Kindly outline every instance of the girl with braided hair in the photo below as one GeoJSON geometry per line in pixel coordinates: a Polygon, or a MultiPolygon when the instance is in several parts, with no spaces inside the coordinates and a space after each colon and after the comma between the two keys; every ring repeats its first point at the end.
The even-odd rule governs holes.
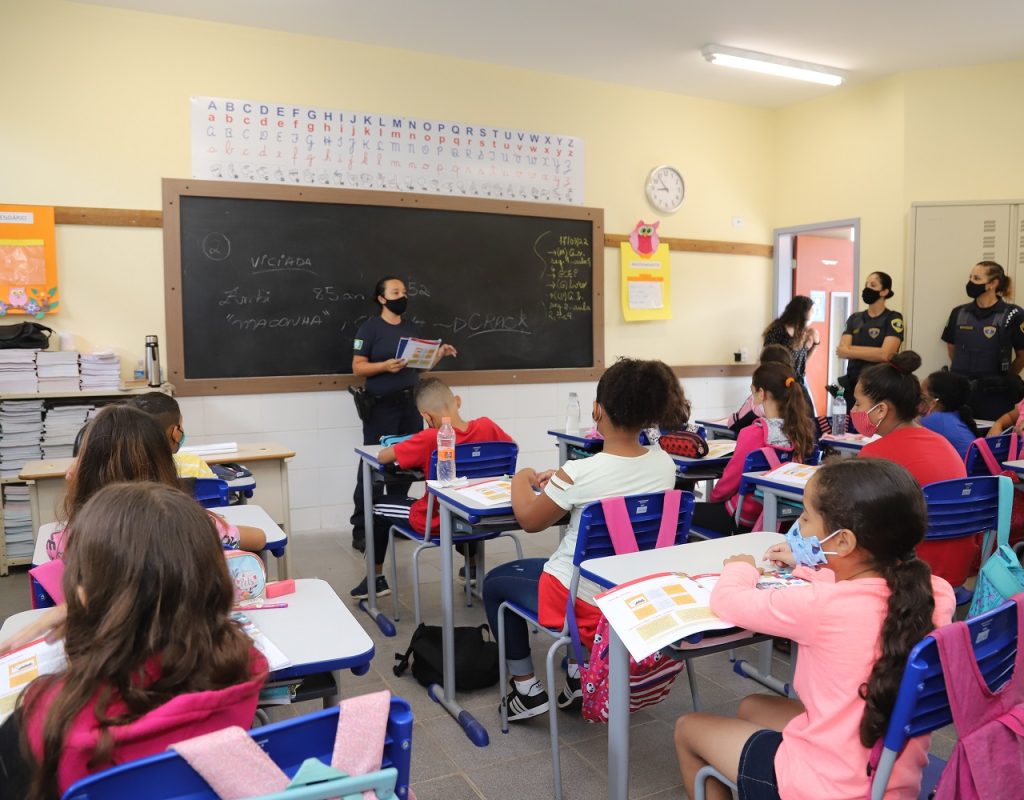
{"type": "MultiPolygon", "coordinates": [[[[676,724],[675,741],[685,788],[692,798],[696,773],[708,763],[738,785],[740,800],[860,800],[867,795],[870,781],[868,766],[870,751],[885,733],[909,652],[932,629],[950,622],[956,604],[951,586],[913,554],[926,532],[926,505],[915,478],[902,466],[882,459],[845,459],[822,466],[806,486],[803,513],[786,538],[766,552],[763,559],[778,566],[795,567],[794,574],[809,584],[772,591],[756,589],[760,574],[751,555],[728,558],[710,599],[713,612],[737,626],[792,640],[801,646],[794,681],[800,700],[756,694],[740,702],[737,719],[696,712],[682,716],[676,724]]],[[[900,800],[917,799],[922,769],[927,763],[929,736],[912,738],[894,766],[885,797],[900,800]]],[[[717,781],[708,781],[708,798],[727,799],[727,789],[717,781]]]]}

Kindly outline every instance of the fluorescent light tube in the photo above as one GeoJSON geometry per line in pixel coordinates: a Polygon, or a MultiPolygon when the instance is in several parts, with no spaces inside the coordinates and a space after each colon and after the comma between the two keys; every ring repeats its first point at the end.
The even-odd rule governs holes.
{"type": "Polygon", "coordinates": [[[833,68],[806,62],[783,58],[761,53],[716,45],[707,45],[701,50],[704,57],[712,64],[732,67],[777,76],[837,87],[845,81],[845,74],[833,68]]]}

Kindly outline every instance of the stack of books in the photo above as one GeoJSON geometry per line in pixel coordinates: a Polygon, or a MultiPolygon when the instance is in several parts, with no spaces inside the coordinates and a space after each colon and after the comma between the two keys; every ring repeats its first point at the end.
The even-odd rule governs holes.
{"type": "Polygon", "coordinates": [[[81,390],[81,384],[79,370],[79,354],[75,351],[40,351],[37,356],[36,362],[38,381],[38,391],[43,392],[77,392],[81,390]]]}
{"type": "Polygon", "coordinates": [[[112,352],[106,351],[90,354],[84,354],[80,355],[81,365],[81,390],[86,391],[118,391],[120,387],[120,358],[112,352]]]}
{"type": "Polygon", "coordinates": [[[0,402],[0,478],[16,478],[27,462],[40,459],[42,455],[40,445],[43,423],[43,400],[9,400],[0,402]]]}
{"type": "Polygon", "coordinates": [[[29,486],[22,484],[3,486],[3,515],[6,546],[6,555],[8,559],[32,557],[34,548],[34,540],[29,491],[29,486]]]}
{"type": "Polygon", "coordinates": [[[43,459],[70,458],[73,454],[73,444],[79,431],[96,408],[92,405],[70,405],[66,406],[58,406],[48,409],[45,416],[41,446],[43,459]]]}
{"type": "Polygon", "coordinates": [[[0,349],[0,393],[34,393],[38,391],[38,381],[36,373],[36,358],[39,351],[34,349],[12,349],[0,349]]]}

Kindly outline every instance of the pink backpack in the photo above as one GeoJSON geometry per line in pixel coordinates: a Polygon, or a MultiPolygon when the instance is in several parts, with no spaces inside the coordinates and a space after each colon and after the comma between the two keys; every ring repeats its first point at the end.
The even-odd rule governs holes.
{"type": "MultiPolygon", "coordinates": [[[[582,710],[584,719],[591,722],[608,723],[609,634],[607,621],[603,616],[597,626],[589,662],[581,670],[581,683],[583,695],[582,710]]],[[[630,657],[630,712],[658,703],[667,695],[676,678],[684,670],[685,662],[676,660],[657,652],[637,662],[630,657]]],[[[616,554],[635,552],[639,550],[623,497],[614,497],[601,501],[612,544],[616,554]]],[[[665,500],[656,548],[674,546],[681,494],[677,489],[665,493],[665,500]]],[[[580,653],[578,637],[574,632],[574,644],[580,653]]],[[[574,617],[571,602],[566,613],[574,617]]]]}
{"type": "Polygon", "coordinates": [[[936,800],[992,800],[1018,796],[1024,771],[1024,648],[1019,639],[1024,627],[1024,593],[1014,596],[1018,623],[1018,643],[1012,676],[996,693],[991,692],[979,670],[972,646],[971,632],[966,623],[958,622],[938,629],[931,634],[936,640],[958,740],[938,784],[935,796],[936,800]]]}

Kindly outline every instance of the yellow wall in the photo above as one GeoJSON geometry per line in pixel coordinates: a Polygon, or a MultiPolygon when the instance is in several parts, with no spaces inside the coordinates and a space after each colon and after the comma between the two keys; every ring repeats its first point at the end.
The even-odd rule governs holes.
{"type": "MultiPolygon", "coordinates": [[[[5,202],[154,209],[160,206],[160,177],[190,177],[189,96],[226,96],[437,117],[572,134],[586,140],[586,204],[605,208],[607,231],[627,233],[638,219],[654,220],[641,191],[648,169],[659,163],[675,163],[688,179],[688,197],[682,210],[662,223],[662,236],[769,242],[773,176],[773,115],[771,111],[403,51],[50,0],[8,5],[4,12],[5,65],[40,65],[4,85],[5,108],[20,111],[0,118],[0,198],[5,202]],[[730,218],[742,217],[746,223],[737,232],[730,218]]],[[[624,325],[619,311],[617,250],[606,250],[606,350],[609,357],[626,353],[660,357],[674,364],[723,362],[740,343],[754,348],[769,311],[770,260],[761,258],[675,255],[676,318],[673,322],[624,325]],[[709,285],[745,287],[709,307],[702,300],[709,285]],[[727,314],[729,337],[709,336],[727,314]]],[[[53,321],[58,329],[74,332],[79,348],[115,346],[130,363],[141,355],[144,334],[163,332],[161,231],[62,226],[57,230],[63,310],[53,321]]]]}

